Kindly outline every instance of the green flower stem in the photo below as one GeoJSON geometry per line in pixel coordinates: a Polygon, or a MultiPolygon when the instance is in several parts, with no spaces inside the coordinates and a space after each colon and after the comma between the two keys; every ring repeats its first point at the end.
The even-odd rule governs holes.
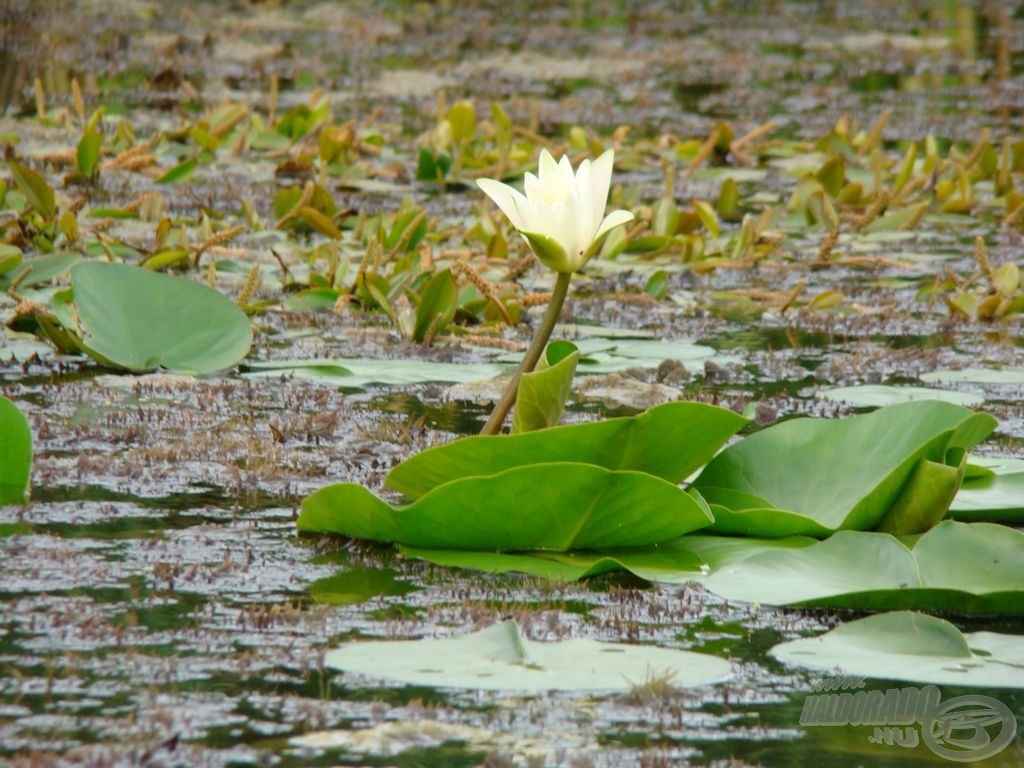
{"type": "Polygon", "coordinates": [[[533,371],[544,350],[556,324],[568,292],[571,276],[571,272],[558,272],[552,296],[541,324],[538,328],[522,361],[493,410],[480,434],[491,435],[499,433],[506,417],[516,400],[520,380],[522,375],[533,371]]]}

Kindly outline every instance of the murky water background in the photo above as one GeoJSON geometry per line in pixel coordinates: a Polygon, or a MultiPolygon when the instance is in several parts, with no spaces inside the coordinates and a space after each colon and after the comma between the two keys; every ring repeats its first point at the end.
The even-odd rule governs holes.
{"type": "MultiPolygon", "coordinates": [[[[454,571],[402,560],[384,548],[295,536],[294,517],[301,497],[328,482],[351,480],[378,487],[388,467],[425,445],[478,429],[485,409],[449,398],[437,384],[352,392],[296,379],[234,377],[199,381],[167,376],[125,376],[9,342],[0,348],[0,390],[27,411],[37,440],[31,506],[0,509],[0,522],[28,525],[0,539],[0,761],[16,765],[233,766],[363,765],[426,766],[908,765],[942,762],[926,751],[871,745],[864,728],[801,728],[797,720],[813,676],[789,671],[765,655],[774,642],[830,626],[833,615],[725,604],[697,588],[657,588],[615,578],[571,585],[454,571]],[[323,652],[350,638],[432,636],[472,630],[509,615],[535,640],[575,636],[647,642],[724,654],[735,663],[732,682],[693,692],[656,691],[625,697],[545,696],[534,698],[411,688],[345,676],[323,669],[323,652]],[[323,729],[369,730],[387,723],[410,724],[399,736],[365,735],[362,750],[312,750],[289,745],[289,737],[323,729]],[[429,720],[451,725],[445,745],[430,739],[429,720]]],[[[542,133],[579,123],[604,131],[626,123],[636,135],[702,137],[723,117],[744,130],[774,118],[781,136],[816,138],[847,111],[865,125],[890,108],[889,137],[972,139],[983,128],[1018,138],[1024,118],[1024,22],[1015,3],[699,3],[572,2],[553,8],[544,3],[361,2],[331,3],[78,2],[62,3],[1,2],[0,97],[10,102],[0,132],[22,134],[25,147],[50,148],[54,135],[30,120],[36,75],[52,100],[66,99],[71,78],[137,125],[170,125],[195,101],[265,103],[269,76],[280,77],[283,105],[304,101],[315,86],[326,89],[338,116],[379,115],[402,127],[407,149],[433,122],[435,92],[505,101],[517,119],[535,113],[542,133]]],[[[785,292],[798,276],[764,270],[672,274],[672,289],[692,292],[698,307],[625,303],[610,296],[645,283],[643,270],[593,281],[570,305],[573,318],[706,344],[733,359],[673,382],[689,397],[756,409],[764,422],[793,413],[840,414],[849,409],[813,398],[816,387],[863,382],[903,383],[937,368],[1020,363],[1020,321],[981,327],[924,311],[914,278],[935,273],[936,262],[969,272],[973,236],[985,234],[994,262],[1020,254],[1019,236],[982,222],[968,232],[950,227],[892,247],[921,254],[921,271],[837,268],[807,275],[809,293],[835,287],[867,311],[842,316],[708,311],[700,304],[714,293],[739,286],[785,292]]],[[[259,318],[254,360],[349,355],[476,362],[474,349],[419,348],[354,316],[273,312],[259,318]]],[[[1021,385],[975,385],[1001,426],[984,451],[1019,455],[1024,431],[1021,385]]],[[[268,211],[274,185],[249,181],[242,167],[194,193],[227,207],[243,194],[268,211]]],[[[417,192],[421,203],[452,217],[468,210],[466,195],[417,192]]],[[[621,411],[621,406],[582,399],[571,407],[571,419],[621,411]]],[[[346,205],[394,206],[399,202],[346,192],[346,205]]],[[[1024,718],[1024,695],[1002,691],[994,694],[1024,718]]],[[[975,621],[960,627],[1020,631],[1020,623],[975,621]]],[[[195,202],[178,188],[171,208],[194,213],[195,202]]],[[[679,180],[680,199],[701,193],[701,181],[679,180]]],[[[985,765],[1020,764],[1013,747],[985,765]]],[[[661,177],[641,175],[631,180],[657,191],[661,177]]],[[[659,376],[651,370],[626,375],[644,384],[659,376]]]]}

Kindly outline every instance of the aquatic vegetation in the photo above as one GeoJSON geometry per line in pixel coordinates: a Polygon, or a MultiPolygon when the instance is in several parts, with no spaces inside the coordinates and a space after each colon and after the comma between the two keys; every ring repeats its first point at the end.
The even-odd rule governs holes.
{"type": "MultiPolygon", "coordinates": [[[[1018,355],[1024,143],[1017,94],[1022,19],[998,4],[786,4],[784,24],[767,23],[755,4],[0,3],[0,390],[31,422],[31,504],[20,476],[1,520],[0,761],[114,764],[400,763],[442,765],[886,762],[885,747],[843,729],[800,729],[805,694],[842,660],[819,655],[814,670],[769,658],[767,648],[851,623],[850,611],[941,611],[965,637],[934,621],[897,619],[845,644],[909,672],[895,648],[943,654],[944,684],[989,687],[993,658],[1016,664],[977,631],[990,629],[1011,644],[1020,624],[1022,391],[1018,355]],[[732,677],[696,690],[659,661],[630,677],[629,695],[564,691],[511,696],[449,687],[460,671],[413,656],[435,638],[458,638],[495,624],[489,645],[526,671],[537,659],[521,655],[527,641],[611,640],[599,666],[624,650],[696,650],[732,677]],[[572,253],[522,236],[517,223],[479,192],[478,178],[523,192],[547,152],[559,191],[614,155],[615,172],[591,212],[594,233],[608,210],[632,219],[611,228],[574,275],[553,337],[521,380],[510,433],[477,436],[490,405],[521,359],[572,253]],[[352,671],[323,664],[331,648],[379,656],[389,668],[352,671]],[[416,683],[388,676],[403,660],[424,674],[416,683]]],[[[24,453],[0,426],[0,477],[24,453]]]]}

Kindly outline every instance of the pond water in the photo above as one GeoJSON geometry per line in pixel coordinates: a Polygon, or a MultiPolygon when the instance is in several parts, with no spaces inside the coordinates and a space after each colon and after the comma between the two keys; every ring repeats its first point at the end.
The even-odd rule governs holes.
{"type": "MultiPolygon", "coordinates": [[[[856,614],[728,603],[698,586],[658,586],[620,575],[569,584],[437,567],[379,546],[295,534],[301,499],[327,483],[349,479],[379,490],[386,470],[423,447],[480,430],[493,388],[420,380],[420,364],[503,365],[521,349],[527,329],[501,331],[486,344],[463,337],[429,346],[405,340],[383,313],[285,308],[284,258],[300,282],[317,269],[316,236],[273,228],[278,189],[307,180],[301,161],[282,171],[289,149],[223,146],[186,183],[155,185],[156,170],[105,169],[93,186],[64,181],[80,134],[70,84],[77,80],[89,108],[122,117],[140,137],[191,126],[223,101],[265,116],[326,96],[339,125],[350,118],[367,128],[354,175],[328,183],[341,211],[391,214],[407,196],[429,212],[434,249],[484,249],[469,236],[482,196],[461,186],[416,182],[417,155],[436,123],[437,93],[473,99],[482,118],[497,100],[523,132],[562,147],[575,125],[607,139],[621,125],[617,196],[640,207],[654,205],[666,183],[664,155],[679,143],[704,141],[722,119],[740,136],[771,120],[773,142],[734,174],[745,210],[785,209],[795,186],[784,159],[809,153],[844,115],[866,132],[887,112],[883,148],[898,159],[909,141],[933,135],[942,148],[1020,140],[1024,119],[1024,9],[1015,3],[672,3],[575,0],[554,8],[542,2],[231,2],[123,0],[66,4],[12,0],[1,4],[0,139],[39,166],[62,195],[95,209],[125,206],[156,189],[162,214],[95,227],[83,219],[81,248],[90,256],[150,254],[161,217],[202,243],[220,220],[262,220],[231,244],[215,244],[217,287],[236,297],[253,263],[262,268],[255,346],[240,371],[217,377],[117,374],[84,357],[61,355],[13,327],[0,336],[0,390],[28,415],[36,441],[30,505],[0,507],[0,762],[21,766],[669,766],[942,765],[930,750],[870,743],[871,727],[803,727],[799,715],[820,676],[783,665],[766,654],[779,641],[819,633],[856,614]],[[323,655],[347,639],[440,637],[479,628],[510,616],[530,639],[594,638],[704,651],[731,659],[734,675],[725,683],[684,691],[652,682],[625,695],[515,695],[404,686],[329,670],[323,655]],[[382,384],[259,365],[339,357],[390,360],[403,384],[382,384]],[[348,734],[333,747],[291,740],[321,730],[348,734]]],[[[836,250],[846,256],[811,270],[824,230],[781,222],[783,244],[775,257],[740,268],[692,269],[675,253],[627,253],[591,266],[565,311],[566,333],[610,352],[570,401],[568,421],[634,412],[654,399],[681,396],[731,407],[764,424],[795,414],[845,415],[861,406],[817,397],[826,388],[864,384],[925,385],[978,395],[1000,424],[980,454],[1024,455],[1024,378],[927,384],[920,377],[933,371],[1021,367],[1022,312],[991,320],[962,317],[931,287],[946,280],[951,301],[981,281],[973,242],[981,235],[996,267],[1019,256],[1021,235],[984,179],[968,216],[951,209],[894,232],[844,234],[836,250]],[[662,270],[667,291],[657,298],[643,288],[662,270]],[[838,308],[812,302],[831,290],[841,296],[838,308]]],[[[687,175],[688,154],[675,156],[674,197],[716,200],[726,174],[713,161],[687,175]]],[[[946,688],[944,698],[979,692],[1002,701],[1024,723],[1024,691],[946,688]]],[[[1019,619],[959,618],[961,630],[1022,631],[1019,619]]],[[[536,267],[519,279],[524,293],[550,287],[536,267]]],[[[982,764],[1021,765],[1019,743],[982,764]]],[[[731,243],[742,224],[723,218],[722,239],[731,243]]],[[[2,297],[0,319],[15,318],[17,299],[2,297]]],[[[160,172],[186,158],[159,155],[160,172]]]]}

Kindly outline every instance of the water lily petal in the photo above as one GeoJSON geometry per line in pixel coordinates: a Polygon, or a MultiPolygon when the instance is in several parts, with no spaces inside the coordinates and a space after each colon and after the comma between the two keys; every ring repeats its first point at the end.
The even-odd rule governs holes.
{"type": "Polygon", "coordinates": [[[585,249],[594,235],[595,230],[603,213],[603,209],[597,212],[593,211],[591,190],[592,180],[591,163],[590,159],[584,159],[576,171],[575,184],[575,191],[578,198],[577,229],[580,234],[580,241],[585,249]]]}
{"type": "Polygon", "coordinates": [[[558,174],[558,165],[551,154],[547,149],[542,149],[539,159],[538,168],[538,177],[541,182],[548,184],[555,180],[558,174]]]}
{"type": "Polygon", "coordinates": [[[525,225],[523,211],[529,207],[526,197],[516,189],[502,182],[488,178],[481,178],[476,180],[478,186],[499,208],[510,221],[516,229],[522,229],[525,225]]]}
{"type": "Polygon", "coordinates": [[[607,205],[607,201],[614,161],[614,151],[610,149],[600,155],[592,164],[590,170],[590,187],[592,198],[593,222],[601,220],[607,205]]]}
{"type": "Polygon", "coordinates": [[[558,163],[558,177],[561,183],[567,188],[571,188],[575,186],[576,180],[571,163],[568,155],[563,155],[558,163]]]}
{"type": "Polygon", "coordinates": [[[625,210],[620,209],[611,212],[603,219],[594,236],[595,240],[613,228],[626,223],[634,219],[634,215],[630,212],[625,210]]]}
{"type": "Polygon", "coordinates": [[[526,197],[531,201],[550,200],[550,194],[536,175],[527,171],[524,175],[524,189],[526,197]]]}

